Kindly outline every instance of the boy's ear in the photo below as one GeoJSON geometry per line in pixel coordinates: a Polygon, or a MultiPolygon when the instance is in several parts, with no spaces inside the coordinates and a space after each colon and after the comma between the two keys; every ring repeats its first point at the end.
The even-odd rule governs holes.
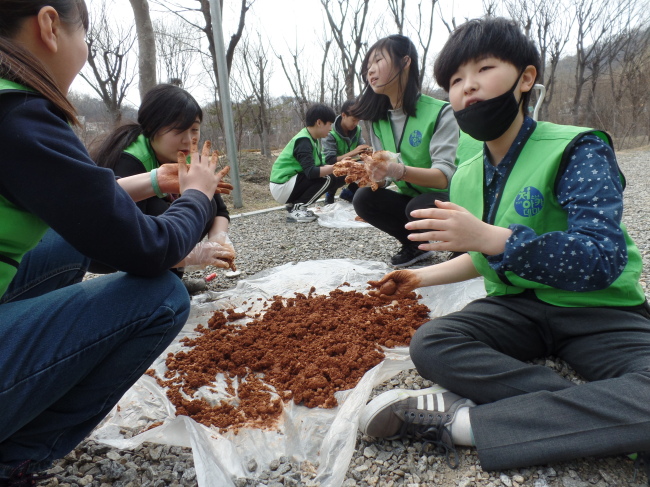
{"type": "Polygon", "coordinates": [[[58,13],[52,6],[43,6],[37,15],[38,26],[40,30],[40,36],[46,48],[53,53],[58,52],[58,34],[60,29],[62,28],[60,18],[58,13]]]}
{"type": "Polygon", "coordinates": [[[526,92],[530,91],[533,87],[537,76],[537,69],[532,65],[530,65],[525,68],[521,77],[521,83],[520,88],[522,92],[526,92]]]}

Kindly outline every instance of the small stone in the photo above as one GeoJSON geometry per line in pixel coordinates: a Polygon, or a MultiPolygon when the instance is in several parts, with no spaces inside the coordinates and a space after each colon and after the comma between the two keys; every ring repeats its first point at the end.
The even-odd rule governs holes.
{"type": "Polygon", "coordinates": [[[162,445],[156,446],[158,447],[153,448],[149,451],[149,455],[151,459],[156,461],[160,460],[162,453],[163,449],[162,445]]]}
{"type": "Polygon", "coordinates": [[[246,467],[249,472],[254,472],[257,470],[258,466],[257,462],[254,458],[247,461],[249,462],[246,463],[246,467]]]}
{"type": "Polygon", "coordinates": [[[377,451],[375,447],[371,446],[364,448],[363,455],[367,458],[375,458],[377,455],[377,451]]]}

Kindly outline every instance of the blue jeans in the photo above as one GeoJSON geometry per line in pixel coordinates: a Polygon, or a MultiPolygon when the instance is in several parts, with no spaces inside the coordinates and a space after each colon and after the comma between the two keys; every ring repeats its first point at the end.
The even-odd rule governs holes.
{"type": "Polygon", "coordinates": [[[11,285],[0,301],[0,462],[0,478],[7,477],[15,466],[26,460],[32,460],[30,471],[46,470],[55,459],[65,456],[83,440],[164,350],[182,328],[189,314],[191,300],[181,281],[169,271],[156,278],[143,278],[119,272],[81,282],[89,261],[50,229],[39,244],[25,256],[11,285]]]}

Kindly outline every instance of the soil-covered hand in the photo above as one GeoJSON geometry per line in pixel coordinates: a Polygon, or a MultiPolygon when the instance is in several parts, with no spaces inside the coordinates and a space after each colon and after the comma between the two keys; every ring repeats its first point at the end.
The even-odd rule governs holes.
{"type": "Polygon", "coordinates": [[[229,237],[227,232],[222,231],[213,236],[208,239],[208,242],[215,242],[221,245],[227,251],[231,252],[232,257],[222,259],[228,266],[232,271],[236,271],[237,269],[234,261],[236,257],[236,253],[232,242],[229,237]]]}
{"type": "Polygon", "coordinates": [[[209,265],[225,269],[230,268],[235,257],[235,254],[232,246],[224,245],[211,241],[199,242],[194,248],[176,267],[187,267],[203,268],[209,265]]]}
{"type": "Polygon", "coordinates": [[[372,156],[361,156],[361,157],[365,164],[366,171],[370,180],[374,182],[379,182],[385,180],[386,178],[399,179],[403,176],[404,166],[398,162],[398,155],[388,151],[377,151],[372,154],[372,156]]]}
{"type": "Polygon", "coordinates": [[[378,281],[368,281],[368,285],[372,288],[376,289],[369,292],[372,295],[397,297],[406,295],[421,286],[421,280],[412,270],[399,270],[388,273],[378,281]]]}

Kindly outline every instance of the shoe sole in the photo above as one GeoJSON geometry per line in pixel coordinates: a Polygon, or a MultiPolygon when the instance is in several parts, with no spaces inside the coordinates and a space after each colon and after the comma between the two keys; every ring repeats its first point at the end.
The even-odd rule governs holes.
{"type": "Polygon", "coordinates": [[[306,223],[315,221],[317,219],[315,216],[314,218],[308,219],[299,219],[287,218],[286,221],[288,223],[306,223]]]}
{"type": "MultiPolygon", "coordinates": [[[[407,398],[427,394],[435,394],[445,392],[449,390],[437,385],[429,388],[416,390],[394,389],[381,394],[369,402],[363,410],[359,420],[359,429],[363,434],[367,435],[367,430],[369,424],[378,412],[383,410],[387,407],[397,402],[407,398]],[[371,403],[374,409],[371,415],[368,407],[371,403]]],[[[397,436],[384,437],[389,440],[399,437],[397,436]]]]}
{"type": "Polygon", "coordinates": [[[393,267],[398,268],[407,267],[415,263],[425,259],[433,255],[435,253],[432,251],[428,251],[420,255],[405,263],[397,264],[391,264],[393,267]]]}

